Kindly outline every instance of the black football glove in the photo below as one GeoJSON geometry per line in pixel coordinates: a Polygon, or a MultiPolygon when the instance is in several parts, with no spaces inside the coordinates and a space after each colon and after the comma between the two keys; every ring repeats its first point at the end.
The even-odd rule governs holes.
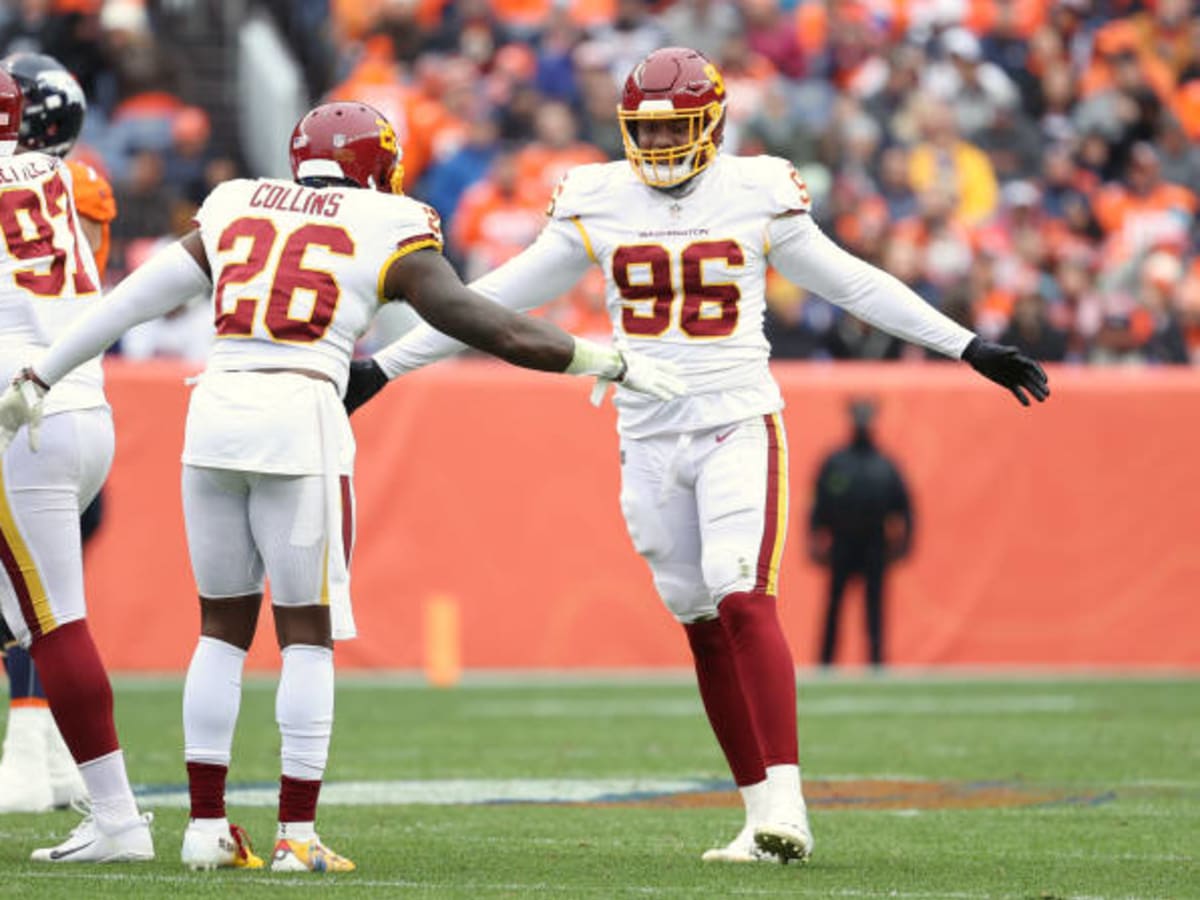
{"type": "Polygon", "coordinates": [[[962,354],[962,359],[970,364],[974,369],[987,378],[1009,389],[1022,405],[1030,406],[1030,395],[1040,403],[1050,395],[1047,375],[1037,362],[1021,353],[1016,347],[990,342],[975,336],[962,354]]]}
{"type": "Polygon", "coordinates": [[[349,369],[349,377],[346,391],[343,401],[347,414],[351,414],[375,395],[388,383],[388,378],[382,369],[374,359],[352,360],[349,369]]]}

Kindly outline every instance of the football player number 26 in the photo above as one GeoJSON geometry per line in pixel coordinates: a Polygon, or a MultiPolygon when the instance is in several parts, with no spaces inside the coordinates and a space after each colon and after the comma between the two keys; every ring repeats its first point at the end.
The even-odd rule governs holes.
{"type": "Polygon", "coordinates": [[[622,314],[623,329],[627,334],[647,337],[662,335],[670,326],[677,296],[682,295],[678,319],[680,328],[688,337],[707,338],[727,336],[735,330],[738,321],[740,292],[735,283],[705,281],[704,264],[708,262],[722,262],[728,267],[744,266],[744,254],[738,243],[732,240],[692,242],[681,251],[678,266],[682,291],[677,290],[673,274],[674,265],[669,250],[660,244],[625,245],[618,248],[613,257],[613,277],[622,297],[627,301],[622,314]]]}
{"type": "Polygon", "coordinates": [[[343,227],[320,224],[307,224],[282,237],[269,219],[247,217],[235,220],[219,235],[218,248],[219,253],[236,253],[241,261],[228,262],[222,266],[215,293],[217,307],[215,322],[217,334],[224,336],[247,336],[252,333],[258,305],[265,298],[232,296],[237,287],[253,280],[274,260],[274,272],[267,297],[262,323],[274,340],[297,343],[310,343],[321,339],[330,324],[340,296],[340,287],[331,272],[302,266],[306,250],[311,246],[319,246],[334,254],[349,256],[354,253],[354,243],[343,227]],[[293,300],[298,291],[312,299],[307,316],[293,317],[293,300]],[[282,247],[276,256],[276,247],[282,240],[282,247]]]}

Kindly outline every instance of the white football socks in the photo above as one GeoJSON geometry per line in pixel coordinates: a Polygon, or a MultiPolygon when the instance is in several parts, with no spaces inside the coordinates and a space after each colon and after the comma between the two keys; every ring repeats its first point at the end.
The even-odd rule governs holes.
{"type": "Polygon", "coordinates": [[[276,719],[280,729],[282,775],[292,778],[309,781],[321,781],[326,766],[332,730],[334,706],[334,680],[333,651],[328,647],[294,644],[282,649],[282,668],[276,700],[276,719]]]}
{"type": "Polygon", "coordinates": [[[806,806],[802,791],[800,766],[791,764],[780,764],[766,767],[767,777],[768,801],[770,808],[769,817],[778,820],[792,820],[798,817],[805,820],[807,815],[806,806]]]}
{"type": "Polygon", "coordinates": [[[753,827],[767,820],[769,813],[769,783],[765,780],[760,782],[738,788],[744,802],[746,817],[746,826],[753,827]]]}
{"type": "Polygon", "coordinates": [[[184,688],[183,713],[186,761],[229,766],[233,739],[240,706],[242,677],[246,651],[214,638],[202,636],[198,642],[188,670],[184,688]]]}
{"type": "Polygon", "coordinates": [[[120,749],[80,764],[79,769],[91,799],[91,812],[101,830],[110,830],[127,824],[138,816],[138,809],[128,779],[122,751],[120,749]]]}

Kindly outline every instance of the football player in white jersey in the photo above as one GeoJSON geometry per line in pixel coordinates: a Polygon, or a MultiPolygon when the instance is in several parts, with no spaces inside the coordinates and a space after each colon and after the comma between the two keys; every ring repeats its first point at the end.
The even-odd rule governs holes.
{"type": "MultiPolygon", "coordinates": [[[[0,643],[9,680],[9,706],[3,753],[0,759],[0,812],[36,812],[65,807],[86,799],[86,787],[54,720],[29,652],[9,633],[0,618],[0,643]]],[[[86,99],[82,88],[71,73],[53,57],[32,53],[15,53],[0,60],[0,67],[14,77],[25,100],[18,140],[18,151],[34,150],[64,159],[80,135],[86,113],[86,99]]],[[[73,159],[66,162],[72,176],[72,192],[81,232],[94,255],[100,279],[104,278],[108,223],[116,212],[111,188],[106,180],[85,163],[73,159]]],[[[84,546],[98,517],[100,494],[85,509],[82,535],[84,546]]]]}
{"type": "MultiPolygon", "coordinates": [[[[666,402],[617,389],[622,473],[621,503],[633,545],[649,564],[660,598],[686,631],[706,712],[745,803],[745,825],[731,843],[704,853],[707,861],[805,860],[814,846],[802,793],[798,758],[794,664],[776,614],[777,578],[787,525],[787,458],[781,394],[768,369],[769,346],[763,331],[767,266],[881,329],[969,364],[1012,391],[1023,404],[1049,396],[1041,367],[1012,349],[985,342],[936,311],[895,278],[848,254],[824,236],[809,214],[809,193],[789,162],[773,157],[738,158],[718,153],[725,120],[725,91],[719,71],[698,51],[669,47],[651,53],[628,75],[619,109],[627,161],[576,167],[563,178],[549,206],[549,221],[534,244],[471,287],[511,309],[545,303],[566,291],[595,263],[605,274],[607,304],[616,338],[657,359],[676,363],[688,384],[688,395],[666,402]]],[[[461,349],[461,345],[421,325],[355,368],[347,396],[349,407],[367,401],[387,380],[461,349]]]]}
{"type": "MultiPolygon", "coordinates": [[[[6,624],[36,663],[49,707],[91,795],[91,812],[63,844],[33,851],[33,860],[52,862],[150,861],[154,856],[148,816],[140,816],[131,790],[113,719],[113,691],[87,624],[79,517],[106,477],[113,455],[113,429],[99,362],[93,353],[62,380],[61,390],[41,409],[40,452],[24,441],[6,448],[0,463],[0,604],[6,624]]],[[[0,230],[5,241],[0,249],[0,375],[8,377],[43,352],[48,343],[84,312],[101,304],[100,281],[93,256],[85,241],[73,197],[70,170],[60,158],[41,152],[18,152],[24,96],[12,74],[0,68],[0,230]]]]}
{"type": "Polygon", "coordinates": [[[147,262],[116,288],[96,312],[82,320],[18,377],[0,400],[1,439],[36,417],[42,391],[52,405],[74,366],[104,349],[133,324],[166,312],[196,292],[212,294],[216,337],[189,405],[183,453],[183,501],[190,556],[200,598],[201,632],[184,688],[184,738],[192,810],[180,857],[191,868],[260,868],[243,832],[226,818],[225,785],[239,704],[243,661],[255,632],[265,579],[270,581],[276,632],[283,659],[276,704],[282,763],[278,827],[270,868],[279,871],[351,871],[355,864],[325,847],[315,831],[317,801],[327,760],[333,717],[333,641],[354,637],[346,568],[353,539],[352,471],[355,446],[342,400],[354,345],[383,300],[406,300],[429,322],[481,349],[525,367],[615,379],[626,388],[669,400],[683,389],[672,365],[574,338],[551,324],[516,314],[468,291],[443,257],[437,213],[402,194],[402,173],[393,126],[366,104],[347,102],[317,106],[299,121],[289,142],[294,181],[238,179],[213,189],[196,215],[197,228],[147,262]]]}

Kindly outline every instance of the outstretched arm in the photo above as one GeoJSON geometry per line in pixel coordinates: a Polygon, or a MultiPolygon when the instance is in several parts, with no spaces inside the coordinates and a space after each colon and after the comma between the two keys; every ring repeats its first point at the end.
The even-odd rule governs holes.
{"type": "Polygon", "coordinates": [[[767,231],[771,246],[767,258],[787,279],[846,309],[860,319],[895,336],[969,363],[987,378],[1009,389],[1023,405],[1029,405],[1027,394],[1040,402],[1049,396],[1048,379],[1039,365],[1014,348],[987,342],[936,310],[895,277],[847,252],[826,236],[807,214],[776,218],[767,231]]]}
{"type": "MultiPolygon", "coordinates": [[[[670,365],[656,362],[627,351],[600,345],[574,337],[549,322],[516,313],[481,296],[463,284],[442,254],[432,250],[417,250],[394,261],[384,280],[384,295],[391,299],[405,299],[431,326],[470,345],[521,367],[595,377],[624,383],[628,388],[665,400],[679,395],[687,389],[670,365]]],[[[370,397],[346,397],[349,411],[370,397]]]]}
{"type": "MultiPolygon", "coordinates": [[[[568,292],[586,271],[591,262],[570,224],[551,220],[532,245],[504,264],[471,284],[473,290],[506,308],[519,311],[536,308],[568,292]]],[[[440,331],[426,321],[373,355],[373,359],[386,378],[390,379],[462,351],[468,344],[440,331]]]]}
{"type": "Polygon", "coordinates": [[[103,352],[130,328],[137,324],[167,313],[197,293],[211,291],[211,282],[198,230],[193,232],[159,252],[123,280],[108,296],[103,304],[97,304],[68,328],[51,346],[43,358],[33,366],[35,379],[44,387],[51,386],[80,364],[103,352]]]}

